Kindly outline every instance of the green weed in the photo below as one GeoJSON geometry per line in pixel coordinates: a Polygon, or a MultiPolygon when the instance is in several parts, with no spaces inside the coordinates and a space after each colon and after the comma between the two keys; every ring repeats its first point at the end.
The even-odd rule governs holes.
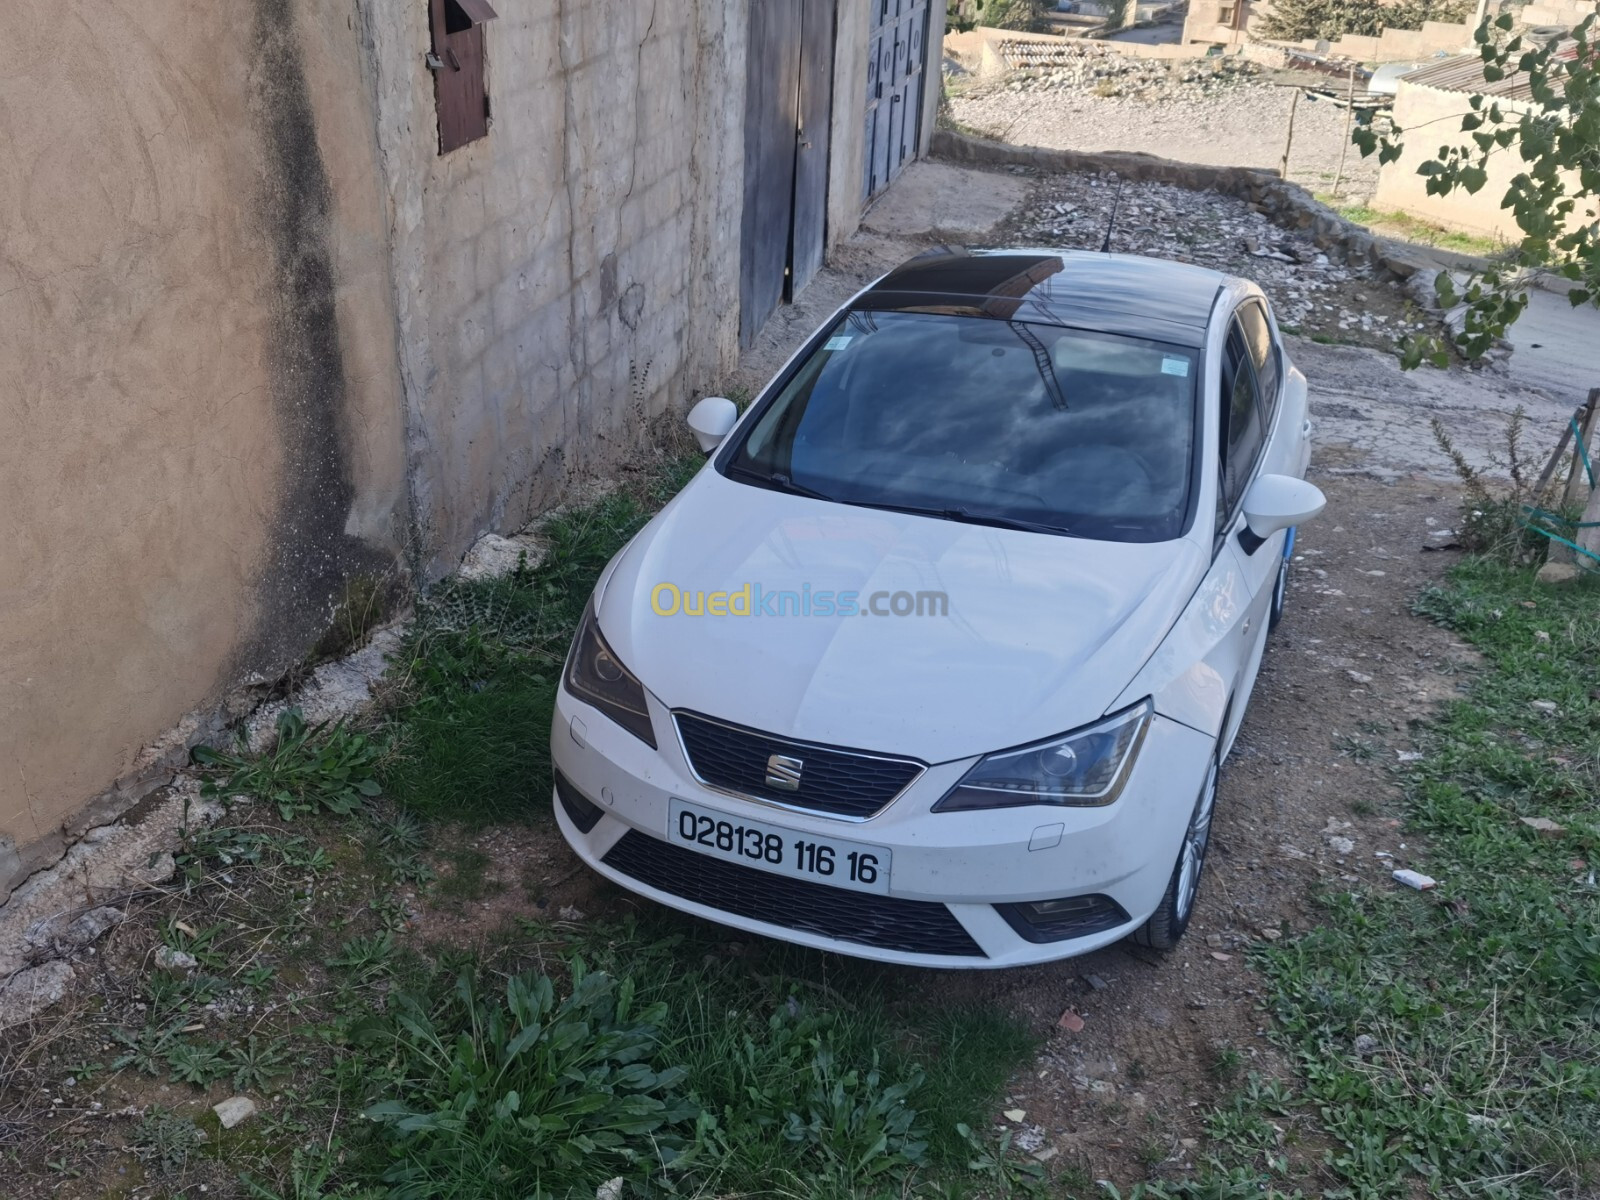
{"type": "Polygon", "coordinates": [[[1416,607],[1479,649],[1485,664],[1465,698],[1448,706],[1421,741],[1426,756],[1405,775],[1408,829],[1428,847],[1416,865],[1441,881],[1435,892],[1419,893],[1394,887],[1323,892],[1320,928],[1259,950],[1281,1043],[1299,1070],[1297,1095],[1250,1087],[1211,1120],[1214,1153],[1209,1172],[1192,1187],[1147,1195],[1227,1196],[1235,1186],[1269,1189],[1285,1180],[1287,1159],[1267,1118],[1287,1108],[1317,1125],[1330,1143],[1322,1169],[1332,1175],[1327,1194],[1373,1197],[1436,1195],[1523,1197],[1589,1193],[1600,1176],[1600,899],[1587,868],[1600,851],[1600,828],[1591,799],[1600,792],[1600,701],[1594,690],[1600,656],[1600,593],[1591,588],[1540,589],[1528,572],[1476,558],[1420,597],[1416,607]],[[1522,817],[1544,817],[1562,828],[1543,835],[1521,824],[1522,817]]]}
{"type": "Polygon", "coordinates": [[[359,811],[366,799],[382,793],[373,771],[384,753],[383,747],[368,735],[354,731],[342,723],[308,725],[298,709],[289,708],[277,717],[277,742],[271,751],[256,758],[199,747],[193,753],[194,760],[208,770],[202,794],[220,797],[242,794],[273,803],[285,821],[322,809],[343,816],[359,811]]]}

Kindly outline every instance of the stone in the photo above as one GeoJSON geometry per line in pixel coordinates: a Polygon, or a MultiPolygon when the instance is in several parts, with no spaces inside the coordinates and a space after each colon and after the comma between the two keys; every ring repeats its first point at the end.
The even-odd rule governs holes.
{"type": "Polygon", "coordinates": [[[173,970],[191,970],[198,966],[198,961],[192,954],[163,945],[156,950],[154,957],[155,966],[162,969],[173,970]]]}
{"type": "Polygon", "coordinates": [[[1335,855],[1348,855],[1354,851],[1355,845],[1354,841],[1346,837],[1336,836],[1329,839],[1329,848],[1335,855]]]}
{"type": "Polygon", "coordinates": [[[73,978],[72,968],[66,962],[54,961],[18,972],[0,985],[0,1029],[24,1022],[63,998],[73,978]]]}
{"type": "Polygon", "coordinates": [[[1519,822],[1529,828],[1543,834],[1554,836],[1558,836],[1566,832],[1566,827],[1555,821],[1544,817],[1521,817],[1519,822]]]}
{"type": "Polygon", "coordinates": [[[59,957],[67,955],[98,938],[109,929],[125,920],[122,910],[108,906],[102,906],[82,913],[66,913],[34,922],[23,935],[28,945],[41,954],[59,957]]]}
{"type": "Polygon", "coordinates": [[[1021,1123],[1024,1119],[1026,1115],[1025,1110],[1019,1109],[1008,1109],[1003,1114],[1005,1118],[1013,1123],[1021,1123]]]}
{"type": "Polygon", "coordinates": [[[620,1200],[625,1182],[624,1177],[619,1176],[611,1179],[599,1185],[595,1193],[596,1200],[620,1200]]]}
{"type": "Polygon", "coordinates": [[[1357,1055],[1363,1058],[1368,1058],[1374,1055],[1380,1047],[1376,1038],[1369,1034],[1359,1034],[1354,1041],[1354,1050],[1357,1055]]]}
{"type": "Polygon", "coordinates": [[[236,1095],[228,1098],[213,1106],[212,1110],[216,1115],[224,1129],[231,1129],[253,1116],[257,1110],[255,1102],[249,1098],[241,1095],[236,1095]]]}
{"type": "Polygon", "coordinates": [[[1096,974],[1091,974],[1085,977],[1085,981],[1092,991],[1104,991],[1109,986],[1105,980],[1096,974]]]}
{"type": "Polygon", "coordinates": [[[1554,715],[1559,711],[1559,707],[1555,702],[1547,700],[1536,700],[1530,702],[1529,707],[1540,713],[1548,715],[1554,715]]]}
{"type": "Polygon", "coordinates": [[[1575,581],[1579,576],[1579,570],[1575,564],[1552,561],[1547,561],[1540,568],[1535,578],[1538,583],[1549,585],[1563,585],[1575,581]]]}

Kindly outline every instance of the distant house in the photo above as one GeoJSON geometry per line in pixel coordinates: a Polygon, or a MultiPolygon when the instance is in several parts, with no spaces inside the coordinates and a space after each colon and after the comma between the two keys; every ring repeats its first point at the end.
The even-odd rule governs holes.
{"type": "Polygon", "coordinates": [[[1476,55],[1460,55],[1425,66],[1401,77],[1397,82],[1392,117],[1397,128],[1404,132],[1402,157],[1381,167],[1373,203],[1376,208],[1407,213],[1446,227],[1511,240],[1521,236],[1511,213],[1500,206],[1512,179],[1526,167],[1513,150],[1497,150],[1488,157],[1486,185],[1475,193],[1457,189],[1444,196],[1430,195],[1418,167],[1436,156],[1441,145],[1471,145],[1468,134],[1461,132],[1461,119],[1471,112],[1469,98],[1476,93],[1493,98],[1511,120],[1531,109],[1532,94],[1527,74],[1515,71],[1492,83],[1484,77],[1482,59],[1476,55]]]}
{"type": "Polygon", "coordinates": [[[875,196],[927,145],[937,99],[944,6],[923,0],[380,0],[9,0],[10,24],[30,39],[0,80],[0,376],[0,900],[90,826],[113,819],[170,777],[192,741],[214,733],[246,681],[263,685],[318,645],[342,601],[386,590],[398,595],[451,569],[480,532],[518,528],[583,473],[602,468],[642,442],[650,419],[720,379],[773,310],[807,282],[875,196]]]}

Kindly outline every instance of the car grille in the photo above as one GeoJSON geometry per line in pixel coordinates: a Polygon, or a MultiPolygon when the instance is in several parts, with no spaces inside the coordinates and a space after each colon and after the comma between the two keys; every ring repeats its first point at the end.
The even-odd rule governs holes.
{"type": "Polygon", "coordinates": [[[945,905],[859,893],[770,873],[702,855],[630,829],[603,858],[604,864],[652,887],[686,900],[746,918],[876,948],[931,955],[979,958],[987,957],[945,905]]]}
{"type": "Polygon", "coordinates": [[[707,784],[740,794],[824,814],[858,819],[873,816],[903,791],[925,768],[915,760],[880,757],[865,752],[782,739],[683,710],[673,713],[687,757],[697,776],[707,784]],[[803,761],[797,791],[777,790],[767,783],[768,759],[775,754],[803,761]]]}

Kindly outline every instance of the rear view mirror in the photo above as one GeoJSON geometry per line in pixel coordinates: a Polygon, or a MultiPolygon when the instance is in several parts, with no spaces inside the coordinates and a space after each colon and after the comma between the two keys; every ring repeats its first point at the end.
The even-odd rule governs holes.
{"type": "Polygon", "coordinates": [[[1253,483],[1245,494],[1243,507],[1249,538],[1240,537],[1248,553],[1253,553],[1265,539],[1280,531],[1291,528],[1318,515],[1326,505],[1326,497],[1314,484],[1291,476],[1264,474],[1253,483]]]}
{"type": "Polygon", "coordinates": [[[687,416],[687,423],[702,451],[709,454],[716,448],[732,429],[738,418],[738,410],[733,401],[723,397],[706,397],[695,404],[687,416]]]}

